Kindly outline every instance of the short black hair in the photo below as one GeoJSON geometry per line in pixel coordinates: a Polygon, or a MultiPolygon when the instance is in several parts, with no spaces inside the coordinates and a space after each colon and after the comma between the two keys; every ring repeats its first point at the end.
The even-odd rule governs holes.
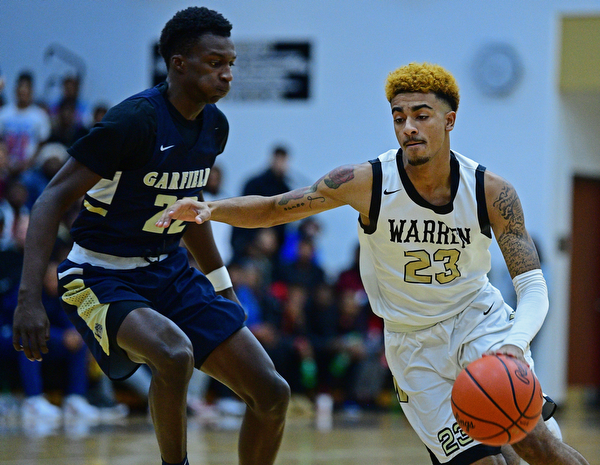
{"type": "Polygon", "coordinates": [[[290,153],[289,152],[286,146],[280,145],[278,145],[273,148],[272,153],[273,156],[286,156],[290,153]]]}
{"type": "Polygon", "coordinates": [[[17,84],[19,84],[24,81],[31,85],[33,85],[33,74],[30,70],[26,70],[20,72],[17,78],[17,84]]]}
{"type": "Polygon", "coordinates": [[[209,9],[205,7],[189,7],[189,8],[179,11],[167,22],[161,33],[159,44],[159,51],[165,62],[168,70],[170,63],[171,56],[178,54],[185,55],[189,53],[191,49],[195,44],[198,38],[205,34],[212,34],[224,37],[230,37],[231,34],[232,24],[218,12],[209,9]]]}

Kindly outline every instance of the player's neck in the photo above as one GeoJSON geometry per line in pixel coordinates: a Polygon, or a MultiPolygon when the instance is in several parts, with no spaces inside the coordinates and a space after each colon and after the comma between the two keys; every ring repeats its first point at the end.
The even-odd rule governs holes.
{"type": "Polygon", "coordinates": [[[428,161],[419,165],[413,165],[408,163],[406,159],[403,160],[405,170],[411,182],[421,197],[433,205],[445,205],[451,201],[451,180],[450,151],[437,154],[428,161]]]}
{"type": "Polygon", "coordinates": [[[199,104],[191,99],[185,92],[181,86],[173,85],[171,81],[168,80],[169,86],[166,93],[167,98],[184,118],[188,120],[195,120],[204,108],[205,104],[199,104]]]}

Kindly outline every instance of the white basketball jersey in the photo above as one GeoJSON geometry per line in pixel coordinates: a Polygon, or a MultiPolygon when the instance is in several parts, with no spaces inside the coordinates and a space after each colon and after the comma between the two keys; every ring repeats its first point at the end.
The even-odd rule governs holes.
{"type": "Polygon", "coordinates": [[[360,261],[361,275],[373,312],[385,320],[387,328],[393,331],[411,331],[425,328],[458,314],[469,305],[488,282],[487,274],[491,264],[489,249],[491,242],[491,231],[485,200],[483,180],[485,168],[471,160],[455,152],[451,152],[451,187],[452,199],[448,205],[438,206],[431,205],[419,195],[404,170],[401,150],[390,150],[371,162],[373,170],[373,189],[369,215],[371,224],[365,227],[359,219],[360,261]]]}

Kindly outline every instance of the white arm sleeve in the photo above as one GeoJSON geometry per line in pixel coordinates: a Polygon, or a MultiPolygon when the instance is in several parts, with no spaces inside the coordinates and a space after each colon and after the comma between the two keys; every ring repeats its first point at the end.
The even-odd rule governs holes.
{"type": "Polygon", "coordinates": [[[541,269],[535,269],[516,276],[513,281],[517,297],[517,305],[514,323],[512,328],[503,344],[511,344],[521,348],[525,351],[533,338],[540,329],[547,314],[549,306],[548,293],[545,279],[544,278],[541,269]]]}

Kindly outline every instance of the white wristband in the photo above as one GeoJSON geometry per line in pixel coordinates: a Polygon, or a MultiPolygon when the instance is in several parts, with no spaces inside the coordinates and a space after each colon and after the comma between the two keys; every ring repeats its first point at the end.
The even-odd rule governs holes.
{"type": "Polygon", "coordinates": [[[219,268],[212,271],[206,275],[207,279],[211,282],[216,292],[232,287],[232,282],[226,266],[223,266],[219,268]]]}

